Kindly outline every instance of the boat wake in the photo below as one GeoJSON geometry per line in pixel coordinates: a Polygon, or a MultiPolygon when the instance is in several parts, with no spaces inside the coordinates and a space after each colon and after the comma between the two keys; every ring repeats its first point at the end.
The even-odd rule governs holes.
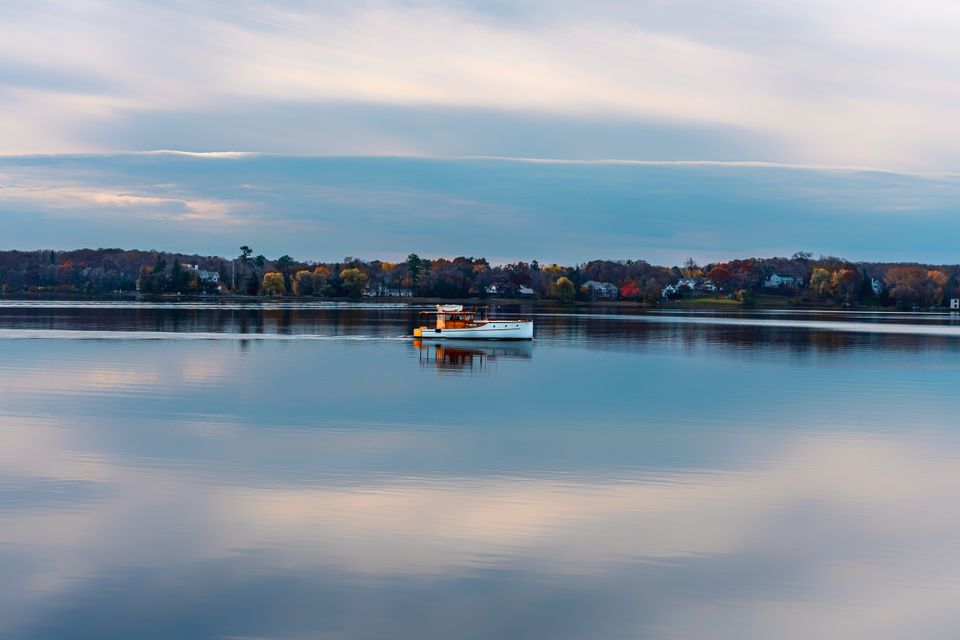
{"type": "Polygon", "coordinates": [[[531,315],[546,317],[573,317],[619,321],[630,321],[660,324],[673,324],[731,326],[782,329],[804,329],[815,331],[891,334],[929,336],[945,336],[960,337],[960,325],[945,325],[875,322],[800,320],[748,318],[737,318],[714,316],[623,315],[582,313],[558,314],[541,313],[531,315]]]}
{"type": "Polygon", "coordinates": [[[169,340],[186,341],[193,340],[216,341],[359,341],[410,341],[408,336],[340,335],[294,334],[216,332],[129,331],[107,330],[62,330],[40,329],[0,329],[0,340],[46,339],[75,340],[169,340]]]}

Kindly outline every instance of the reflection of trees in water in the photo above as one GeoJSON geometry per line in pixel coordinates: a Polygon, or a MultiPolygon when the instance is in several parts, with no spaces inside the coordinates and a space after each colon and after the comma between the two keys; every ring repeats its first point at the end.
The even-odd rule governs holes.
{"type": "MultiPolygon", "coordinates": [[[[606,316],[561,315],[572,310],[566,307],[533,307],[527,303],[492,308],[491,316],[535,315],[537,339],[582,343],[590,348],[623,350],[647,348],[667,344],[686,349],[717,348],[754,352],[761,344],[766,352],[837,352],[856,349],[913,351],[932,350],[960,350],[960,337],[901,334],[862,333],[803,328],[747,325],[691,324],[671,321],[669,316],[646,315],[653,321],[632,319],[623,316],[636,314],[635,310],[613,310],[606,316]]],[[[167,332],[228,332],[254,334],[327,335],[390,337],[409,336],[417,322],[417,309],[409,307],[269,307],[234,305],[195,307],[172,304],[156,307],[6,307],[0,313],[0,327],[21,329],[150,331],[167,332]]],[[[801,315],[739,315],[734,317],[795,320],[862,321],[910,323],[910,316],[887,316],[873,319],[837,313],[813,317],[801,315]]],[[[925,325],[960,326],[960,315],[925,316],[915,319],[925,325]]]]}
{"type": "MultiPolygon", "coordinates": [[[[700,324],[675,323],[665,318],[663,322],[596,317],[560,316],[537,317],[536,337],[583,344],[591,348],[618,350],[668,344],[690,349],[704,347],[712,347],[754,352],[761,345],[767,352],[771,349],[797,353],[814,352],[838,352],[850,350],[886,350],[903,351],[948,350],[960,351],[960,337],[889,333],[875,333],[806,328],[746,325],[700,324]]],[[[941,324],[953,324],[948,321],[941,324]]]]}
{"type": "Polygon", "coordinates": [[[169,332],[228,332],[243,333],[395,336],[408,335],[412,330],[414,313],[405,308],[374,309],[366,308],[263,308],[255,306],[194,307],[171,305],[160,307],[95,307],[91,308],[49,307],[6,308],[0,318],[0,327],[21,329],[146,331],[169,332]]]}

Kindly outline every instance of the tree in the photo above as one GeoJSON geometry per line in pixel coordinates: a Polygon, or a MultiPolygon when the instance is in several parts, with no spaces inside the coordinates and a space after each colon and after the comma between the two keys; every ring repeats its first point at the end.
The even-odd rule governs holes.
{"type": "Polygon", "coordinates": [[[249,276],[247,280],[246,289],[247,295],[255,295],[259,292],[260,286],[260,281],[258,280],[256,272],[254,270],[249,276]]]}
{"type": "Polygon", "coordinates": [[[277,267],[284,279],[285,288],[288,290],[292,290],[291,276],[290,273],[291,267],[294,261],[292,257],[288,255],[284,255],[277,259],[276,264],[277,267]]]}
{"type": "Polygon", "coordinates": [[[858,271],[852,268],[844,268],[834,271],[831,276],[830,289],[831,293],[836,301],[850,304],[855,301],[859,283],[858,276],[858,271]]]}
{"type": "Polygon", "coordinates": [[[888,269],[884,279],[889,289],[890,297],[896,301],[897,306],[903,309],[909,309],[912,305],[921,303],[923,294],[923,286],[927,276],[926,271],[916,265],[895,265],[888,269]]]}
{"type": "Polygon", "coordinates": [[[416,253],[412,253],[407,257],[406,264],[408,273],[411,283],[411,288],[418,288],[420,281],[420,276],[424,269],[424,262],[416,253]]]}
{"type": "Polygon", "coordinates": [[[694,278],[694,279],[702,277],[703,271],[697,264],[693,258],[689,258],[684,261],[684,266],[682,270],[682,275],[686,278],[694,278]]]}
{"type": "Polygon", "coordinates": [[[263,290],[265,295],[274,296],[284,295],[286,291],[283,275],[274,271],[264,273],[262,284],[263,290]]]}
{"type": "Polygon", "coordinates": [[[369,277],[361,270],[355,267],[343,269],[340,273],[340,277],[343,283],[344,288],[348,291],[350,296],[354,298],[360,297],[361,292],[369,277]]]}
{"type": "Polygon", "coordinates": [[[296,295],[304,296],[309,295],[313,295],[314,291],[314,275],[308,270],[300,270],[295,275],[293,279],[293,287],[292,292],[296,295]]]}
{"type": "Polygon", "coordinates": [[[620,290],[620,297],[627,300],[639,298],[641,294],[640,290],[635,283],[631,281],[624,285],[620,290]]]}
{"type": "Polygon", "coordinates": [[[927,293],[931,303],[937,305],[945,305],[949,303],[945,295],[950,276],[939,270],[928,270],[927,275],[927,293]]]}
{"type": "Polygon", "coordinates": [[[733,275],[729,267],[724,264],[715,264],[707,274],[707,278],[714,282],[720,289],[724,289],[730,281],[733,275]]]}
{"type": "Polygon", "coordinates": [[[323,265],[318,265],[313,272],[313,283],[314,295],[327,296],[332,296],[334,292],[333,288],[328,281],[330,279],[331,273],[329,269],[323,265]]]}
{"type": "Polygon", "coordinates": [[[570,279],[565,276],[556,279],[555,286],[556,294],[560,301],[566,303],[574,298],[576,291],[574,284],[570,279]]]}
{"type": "Polygon", "coordinates": [[[813,270],[810,280],[810,287],[816,294],[820,298],[822,298],[830,292],[831,273],[826,269],[818,267],[813,270]]]}
{"type": "Polygon", "coordinates": [[[169,284],[169,290],[173,292],[180,293],[185,288],[187,276],[184,272],[179,257],[174,259],[171,269],[171,272],[169,284]]]}

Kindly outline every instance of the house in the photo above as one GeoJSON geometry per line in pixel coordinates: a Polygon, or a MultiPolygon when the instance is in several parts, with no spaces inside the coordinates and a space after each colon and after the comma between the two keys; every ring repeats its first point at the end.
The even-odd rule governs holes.
{"type": "Polygon", "coordinates": [[[202,270],[197,270],[198,279],[202,282],[209,282],[215,284],[220,284],[220,276],[219,272],[202,270]]]}
{"type": "Polygon", "coordinates": [[[871,288],[875,295],[879,295],[883,292],[884,288],[882,281],[876,278],[871,278],[871,288]]]}
{"type": "Polygon", "coordinates": [[[219,272],[213,271],[208,271],[201,269],[198,264],[186,264],[182,266],[190,271],[196,273],[197,277],[200,282],[207,283],[220,284],[220,276],[219,272]]]}
{"type": "Polygon", "coordinates": [[[601,282],[590,280],[585,283],[583,287],[591,296],[594,300],[599,299],[605,299],[614,300],[618,298],[619,290],[615,285],[609,282],[601,282]]]}
{"type": "Polygon", "coordinates": [[[767,277],[763,282],[763,286],[766,288],[798,288],[803,286],[803,280],[790,274],[778,273],[774,273],[767,277]]]}
{"type": "Polygon", "coordinates": [[[669,298],[678,294],[685,288],[692,292],[697,292],[695,291],[714,293],[720,290],[712,280],[706,279],[681,278],[677,283],[668,285],[661,290],[661,294],[663,298],[669,298]]]}
{"type": "Polygon", "coordinates": [[[485,293],[490,296],[502,296],[527,298],[531,298],[535,297],[535,291],[530,287],[523,285],[517,285],[515,288],[511,283],[505,284],[493,284],[487,285],[484,289],[485,293]]]}
{"type": "Polygon", "coordinates": [[[952,298],[950,302],[950,309],[953,310],[960,310],[960,299],[956,298],[952,298]]]}
{"type": "Polygon", "coordinates": [[[362,296],[367,297],[412,297],[414,292],[410,289],[389,287],[384,284],[379,284],[365,288],[361,293],[362,296]]]}

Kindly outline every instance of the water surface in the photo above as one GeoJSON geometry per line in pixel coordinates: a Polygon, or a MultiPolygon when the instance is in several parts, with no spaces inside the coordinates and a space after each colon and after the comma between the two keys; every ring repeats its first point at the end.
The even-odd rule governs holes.
{"type": "Polygon", "coordinates": [[[500,310],[536,314],[538,338],[532,343],[419,344],[407,338],[417,310],[403,306],[36,303],[4,303],[0,308],[0,637],[9,638],[813,638],[956,638],[960,632],[960,511],[960,438],[957,433],[960,327],[956,316],[893,314],[571,312],[546,308],[500,310]]]}

